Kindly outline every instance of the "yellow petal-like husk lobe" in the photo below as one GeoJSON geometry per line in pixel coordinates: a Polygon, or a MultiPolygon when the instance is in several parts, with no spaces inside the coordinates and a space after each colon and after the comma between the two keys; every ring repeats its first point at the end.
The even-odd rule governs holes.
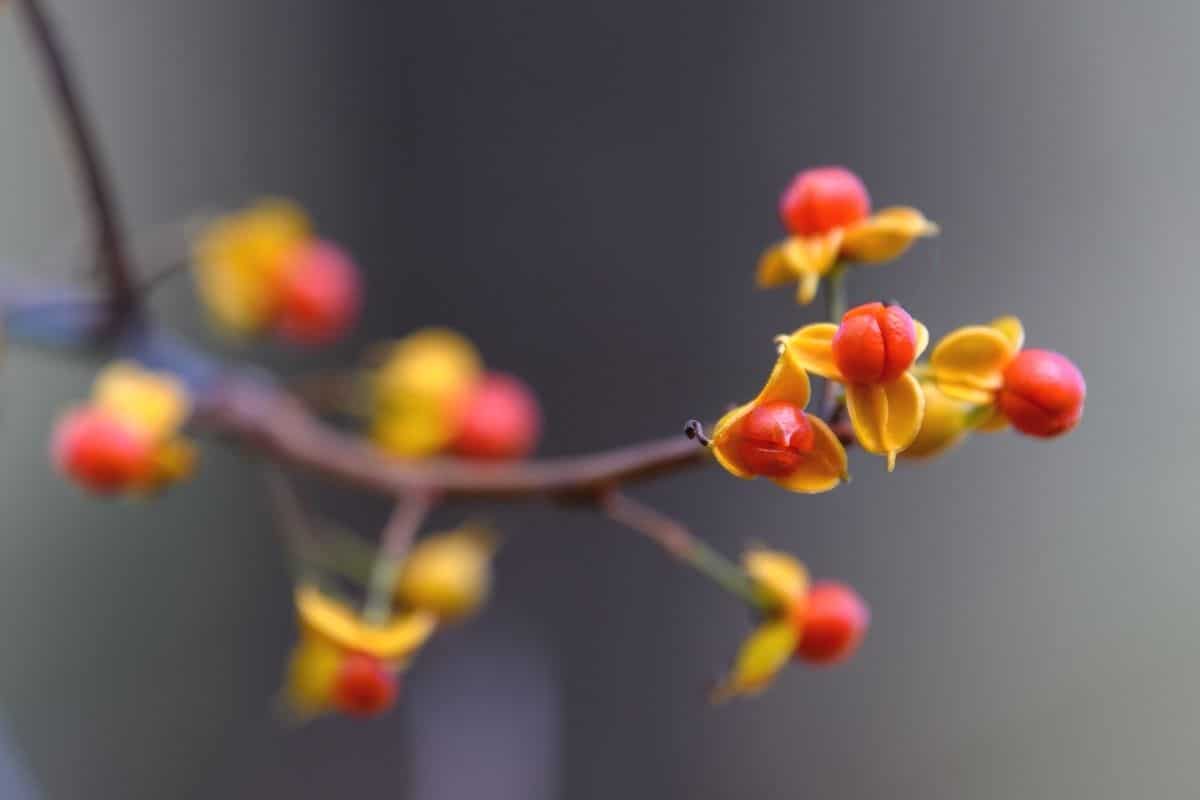
{"type": "Polygon", "coordinates": [[[844,260],[868,263],[880,263],[893,260],[903,254],[918,238],[932,236],[938,234],[938,226],[929,220],[917,209],[903,206],[882,209],[861,222],[848,228],[841,246],[841,256],[844,260]]]}
{"type": "Polygon", "coordinates": [[[368,624],[346,605],[323,594],[313,586],[302,586],[296,591],[295,602],[301,626],[309,634],[322,637],[337,646],[346,650],[361,652],[392,663],[404,662],[427,640],[436,628],[436,617],[431,613],[419,610],[400,614],[384,625],[376,626],[368,624]]]}
{"type": "Polygon", "coordinates": [[[712,702],[721,702],[736,696],[754,694],[766,688],[778,673],[791,659],[797,643],[797,635],[791,621],[787,619],[771,619],[761,624],[745,641],[740,649],[730,674],[712,693],[712,702]]]}

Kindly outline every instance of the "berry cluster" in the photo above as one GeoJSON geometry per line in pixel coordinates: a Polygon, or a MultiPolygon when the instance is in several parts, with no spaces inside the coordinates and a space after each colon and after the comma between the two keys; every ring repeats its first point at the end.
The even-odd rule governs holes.
{"type": "Polygon", "coordinates": [[[744,555],[743,566],[765,597],[767,611],[764,618],[742,645],[731,672],[714,690],[714,699],[722,700],[738,695],[753,694],[765,689],[788,662],[794,659],[816,666],[829,666],[843,662],[852,656],[865,636],[870,617],[868,607],[854,590],[842,583],[831,581],[811,583],[806,566],[787,554],[765,549],[752,549],[744,555]]]}
{"type": "MultiPolygon", "coordinates": [[[[1081,372],[1066,357],[1048,350],[1023,350],[1024,330],[1019,320],[1012,316],[950,332],[935,346],[927,364],[917,361],[930,343],[928,330],[899,305],[871,302],[843,312],[834,320],[806,325],[791,334],[778,337],[780,357],[765,388],[753,402],[729,412],[718,423],[711,443],[717,460],[739,478],[765,476],[793,491],[816,492],[831,490],[846,477],[844,446],[817,417],[802,414],[809,397],[808,372],[842,386],[841,405],[848,415],[854,441],[866,451],[885,456],[890,471],[899,456],[928,457],[946,451],[973,430],[994,431],[1010,425],[1021,433],[1048,439],[1071,431],[1081,419],[1087,390],[1081,372]]],[[[801,303],[811,300],[822,280],[840,283],[853,263],[880,263],[904,252],[917,237],[931,235],[938,229],[914,209],[891,208],[870,216],[870,201],[862,182],[844,167],[824,167],[801,172],[782,197],[781,216],[792,236],[767,250],[759,265],[759,285],[772,286],[794,278],[801,281],[801,303]]]]}
{"type": "MultiPolygon", "coordinates": [[[[913,207],[891,207],[874,213],[862,180],[840,166],[800,172],[781,199],[780,215],[789,236],[765,250],[758,266],[758,283],[765,288],[795,282],[803,305],[825,288],[830,317],[776,338],[777,358],[757,397],[723,414],[706,443],[716,461],[738,478],[763,477],[794,493],[826,493],[849,479],[847,446],[856,444],[894,469],[898,460],[943,454],[970,434],[1007,428],[1042,439],[1060,436],[1079,424],[1087,393],[1081,372],[1065,356],[1046,350],[1024,348],[1024,326],[1013,316],[951,331],[931,348],[928,329],[897,303],[870,302],[844,309],[843,288],[855,265],[884,264],[939,229],[913,207]],[[826,382],[822,408],[809,411],[812,373],[826,382]]],[[[401,673],[437,628],[468,617],[484,605],[490,589],[495,536],[473,526],[424,537],[407,548],[422,520],[416,519],[397,553],[384,547],[370,557],[372,569],[348,575],[367,590],[364,611],[332,594],[320,569],[299,581],[295,601],[302,635],[292,654],[283,692],[291,713],[304,718],[332,711],[357,716],[376,716],[395,703],[401,673]]],[[[533,452],[541,432],[541,412],[535,393],[517,377],[487,369],[472,342],[448,329],[426,328],[377,348],[346,406],[377,450],[397,460],[443,457],[492,462],[518,461],[533,452]]],[[[354,323],[362,293],[357,268],[337,246],[313,237],[305,214],[288,202],[268,201],[213,222],[195,245],[194,275],[205,306],[221,329],[242,335],[271,331],[295,343],[332,342],[354,323]]],[[[867,605],[851,587],[835,582],[810,583],[805,565],[784,553],[754,548],[735,566],[708,550],[684,547],[673,531],[668,549],[747,601],[762,617],[713,695],[719,699],[761,691],[793,659],[819,666],[840,663],[854,654],[870,622],[867,605]]],[[[176,378],[121,361],[99,373],[89,402],[61,417],[51,446],[53,462],[63,474],[96,493],[146,493],[189,475],[195,456],[180,432],[191,412],[191,397],[176,378]]],[[[579,497],[603,502],[615,487],[587,485],[579,497]]],[[[656,524],[656,516],[636,512],[624,518],[609,514],[634,527],[656,524]]]]}
{"type": "Polygon", "coordinates": [[[414,546],[396,572],[391,588],[393,600],[387,621],[371,621],[345,603],[312,584],[303,584],[296,594],[296,605],[302,636],[292,652],[285,681],[284,699],[291,714],[302,719],[333,711],[356,716],[373,716],[385,712],[395,701],[399,679],[413,657],[439,626],[463,620],[478,610],[486,600],[490,587],[495,538],[489,531],[475,527],[467,527],[428,536],[414,546]]]}
{"type": "Polygon", "coordinates": [[[313,237],[308,219],[300,209],[285,201],[271,200],[215,221],[200,238],[194,247],[194,273],[199,294],[215,323],[222,329],[237,335],[253,335],[269,329],[288,341],[306,345],[329,343],[343,335],[356,322],[361,302],[361,283],[357,266],[341,248],[331,242],[313,237]]]}
{"type": "Polygon", "coordinates": [[[51,461],[58,471],[88,490],[104,494],[129,493],[146,494],[160,489],[192,473],[194,449],[178,434],[190,411],[190,400],[181,383],[171,375],[146,371],[132,363],[118,362],[108,367],[97,376],[90,401],[63,414],[58,421],[51,442],[51,461]]]}
{"type": "Polygon", "coordinates": [[[465,338],[445,328],[422,329],[384,348],[383,355],[370,380],[370,437],[380,448],[398,457],[417,458],[446,452],[473,459],[500,460],[518,459],[530,454],[536,446],[541,432],[541,411],[535,394],[522,380],[506,373],[485,371],[476,348],[465,338]]]}

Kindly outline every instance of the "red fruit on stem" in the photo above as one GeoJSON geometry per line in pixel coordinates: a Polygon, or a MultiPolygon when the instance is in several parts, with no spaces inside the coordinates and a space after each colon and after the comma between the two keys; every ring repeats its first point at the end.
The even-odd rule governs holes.
{"type": "Polygon", "coordinates": [[[98,409],[83,407],[69,412],[57,422],[51,442],[51,461],[57,469],[81,485],[96,492],[111,493],[129,488],[149,473],[152,465],[153,446],[148,438],[110,414],[98,409]]]}
{"type": "Polygon", "coordinates": [[[776,401],[756,406],[742,418],[734,435],[734,442],[737,461],[747,471],[755,475],[782,477],[795,471],[806,454],[811,453],[814,447],[814,433],[812,425],[804,411],[796,405],[785,401],[776,401]]]}
{"type": "Polygon", "coordinates": [[[807,607],[799,605],[795,620],[800,636],[796,651],[797,658],[814,665],[832,665],[846,660],[855,652],[865,635],[870,619],[869,609],[858,593],[848,586],[837,582],[818,582],[810,589],[807,607]]]}
{"type": "Polygon", "coordinates": [[[332,705],[340,711],[350,715],[363,717],[376,716],[387,710],[394,704],[397,694],[397,679],[378,658],[362,653],[348,653],[344,658],[335,676],[332,694],[332,705]]]}
{"type": "Polygon", "coordinates": [[[280,285],[278,328],[281,336],[302,344],[319,344],[331,341],[345,333],[356,320],[361,302],[361,289],[358,268],[342,249],[328,242],[315,241],[299,245],[288,254],[280,285]]]}
{"type": "Polygon", "coordinates": [[[917,337],[916,326],[910,315],[899,305],[884,306],[876,301],[856,307],[845,314],[832,341],[833,357],[840,372],[850,383],[877,383],[894,381],[911,366],[916,357],[917,337]]]}
{"type": "Polygon", "coordinates": [[[870,213],[870,197],[862,181],[852,172],[841,166],[826,166],[803,171],[798,174],[781,197],[780,214],[783,223],[792,234],[800,236],[820,234],[861,221],[870,213]]]}
{"type": "Polygon", "coordinates": [[[1086,397],[1086,385],[1082,374],[1072,361],[1056,352],[1036,349],[1026,349],[1019,353],[1004,371],[1004,382],[998,397],[999,409],[1017,430],[1028,435],[1046,438],[1057,436],[1072,430],[1081,419],[1086,397]]]}
{"type": "Polygon", "coordinates": [[[541,412],[535,394],[522,380],[506,374],[490,373],[476,385],[464,403],[460,429],[453,445],[455,452],[467,457],[485,459],[510,459],[523,457],[531,452],[536,446],[541,430],[541,412]]]}

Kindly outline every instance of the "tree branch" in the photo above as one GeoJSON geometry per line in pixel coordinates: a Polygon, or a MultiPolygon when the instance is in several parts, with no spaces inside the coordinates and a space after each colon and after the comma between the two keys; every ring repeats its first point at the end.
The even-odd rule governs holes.
{"type": "Polygon", "coordinates": [[[119,223],[115,199],[101,161],[93,132],[83,111],[74,79],[55,29],[40,0],[20,0],[37,50],[66,129],[74,161],[78,169],[93,231],[98,270],[105,277],[108,291],[108,324],[114,332],[124,322],[138,314],[138,302],[124,238],[119,223]]]}
{"type": "Polygon", "coordinates": [[[582,456],[492,464],[451,459],[437,459],[418,462],[397,460],[380,452],[359,437],[343,433],[313,416],[298,400],[272,384],[239,375],[228,376],[200,403],[196,425],[236,439],[279,461],[303,467],[348,485],[395,497],[430,493],[452,498],[515,499],[530,498],[593,502],[612,488],[703,463],[709,458],[706,450],[681,435],[582,456]]]}

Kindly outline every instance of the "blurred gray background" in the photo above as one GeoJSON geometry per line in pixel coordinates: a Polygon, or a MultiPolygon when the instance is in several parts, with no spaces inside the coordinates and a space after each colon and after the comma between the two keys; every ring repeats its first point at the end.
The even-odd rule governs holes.
{"type": "MultiPolygon", "coordinates": [[[[563,454],[668,433],[756,392],[771,359],[770,337],[816,314],[751,287],[756,252],[776,235],[775,198],[793,171],[813,163],[844,162],[863,174],[878,204],[914,203],[943,225],[944,235],[893,266],[856,279],[852,300],[898,297],[935,331],[1013,311],[1025,319],[1032,343],[1072,354],[1087,375],[1091,397],[1082,428],[1053,446],[1007,435],[976,441],[942,461],[885,475],[880,461],[855,454],[852,486],[811,500],[702,470],[637,490],[731,554],[756,539],[800,553],[817,574],[851,580],[873,605],[874,629],[855,663],[833,672],[790,670],[764,699],[709,709],[702,694],[747,629],[743,610],[630,534],[587,514],[524,508],[494,512],[509,537],[493,606],[478,620],[441,638],[415,667],[400,711],[384,721],[280,728],[269,705],[292,632],[286,580],[257,468],[244,454],[210,445],[200,477],[153,506],[92,501],[52,477],[43,453],[54,414],[85,392],[92,368],[17,350],[3,367],[0,466],[0,706],[11,766],[0,772],[3,797],[92,798],[238,797],[571,798],[1192,798],[1200,730],[1195,418],[1200,171],[1196,2],[1070,0],[741,3],[719,2],[296,3],[285,0],[59,0],[51,3],[78,63],[131,226],[142,231],[198,208],[233,207],[262,192],[293,194],[367,266],[371,304],[357,340],[312,357],[272,347],[238,354],[291,372],[351,360],[364,343],[435,321],[461,327],[481,344],[490,363],[528,377],[548,407],[545,452],[563,454]]],[[[0,261],[30,274],[70,275],[81,217],[21,23],[0,11],[0,261]]],[[[377,504],[311,487],[312,502],[368,530],[383,511],[377,504]]],[[[184,332],[206,338],[182,281],[157,300],[184,332]]]]}

